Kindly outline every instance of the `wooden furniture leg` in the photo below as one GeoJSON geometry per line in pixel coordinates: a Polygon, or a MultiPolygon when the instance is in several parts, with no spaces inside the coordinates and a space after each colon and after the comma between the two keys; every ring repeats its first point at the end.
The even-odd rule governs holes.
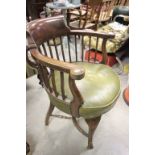
{"type": "Polygon", "coordinates": [[[51,115],[53,111],[55,106],[50,102],[50,105],[46,115],[45,122],[46,127],[49,123],[49,118],[51,115]]]}
{"type": "Polygon", "coordinates": [[[92,141],[95,130],[97,127],[100,121],[101,117],[101,116],[98,117],[90,119],[85,119],[86,123],[87,123],[89,128],[88,139],[88,147],[86,148],[91,149],[93,148],[93,144],[92,141]]]}

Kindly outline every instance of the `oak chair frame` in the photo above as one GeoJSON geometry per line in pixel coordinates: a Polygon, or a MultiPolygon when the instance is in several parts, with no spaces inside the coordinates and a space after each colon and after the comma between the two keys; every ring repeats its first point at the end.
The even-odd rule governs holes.
{"type": "MultiPolygon", "coordinates": [[[[102,63],[105,64],[107,59],[107,55],[105,46],[107,39],[114,38],[114,34],[110,34],[100,33],[90,30],[72,30],[66,26],[63,15],[58,17],[54,17],[43,19],[39,19],[31,22],[27,24],[27,33],[26,31],[27,37],[28,45],[26,54],[27,62],[32,66],[38,70],[38,74],[40,78],[41,82],[43,86],[46,90],[48,94],[52,96],[56,99],[61,100],[61,102],[65,104],[67,103],[66,99],[67,99],[64,88],[64,74],[68,74],[69,87],[74,98],[70,102],[70,111],[73,123],[78,130],[84,135],[88,138],[88,149],[93,148],[92,138],[95,131],[101,119],[101,114],[95,118],[85,118],[85,120],[88,125],[89,129],[88,133],[83,130],[79,125],[76,118],[80,118],[79,109],[84,102],[82,95],[78,89],[76,85],[75,80],[80,80],[84,77],[85,73],[85,69],[77,65],[70,62],[78,62],[78,61],[82,62],[86,61],[84,58],[84,45],[83,40],[85,35],[90,37],[89,50],[91,47],[91,37],[97,37],[97,40],[102,38],[102,49],[103,59],[102,63]],[[65,56],[62,37],[66,36],[68,41],[68,49],[69,59],[66,61],[65,56]],[[75,46],[75,50],[76,60],[72,60],[70,48],[70,42],[71,44],[70,37],[74,37],[75,46]],[[57,87],[56,89],[55,71],[60,72],[61,94],[58,94],[57,87]],[[78,38],[79,35],[81,39],[81,50],[80,61],[78,55],[80,52],[77,51],[76,43],[78,38]],[[49,42],[49,40],[53,39],[55,50],[55,58],[49,42]],[[59,57],[58,50],[57,46],[61,46],[62,58],[59,57]],[[50,56],[47,52],[44,43],[47,43],[50,52],[50,56]],[[60,44],[58,45],[56,44],[55,39],[60,37],[60,44]],[[49,81],[49,80],[52,76],[52,88],[49,81]],[[34,61],[28,59],[30,54],[34,61]],[[40,49],[42,45],[42,50],[40,49]]],[[[49,119],[55,107],[51,100],[50,105],[45,118],[45,125],[49,125],[49,119]]],[[[90,55],[87,62],[94,63],[98,63],[95,56],[94,61],[90,60],[90,55]]],[[[96,47],[96,49],[98,45],[98,41],[96,47]]]]}

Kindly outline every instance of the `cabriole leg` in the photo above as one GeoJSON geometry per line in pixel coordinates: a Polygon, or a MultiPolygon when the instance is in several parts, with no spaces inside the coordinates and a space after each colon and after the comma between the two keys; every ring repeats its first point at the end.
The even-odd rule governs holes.
{"type": "Polygon", "coordinates": [[[87,123],[89,128],[88,139],[88,147],[86,148],[91,149],[93,148],[93,141],[92,143],[94,133],[100,121],[101,117],[101,116],[98,117],[89,119],[85,119],[85,120],[87,123]]]}

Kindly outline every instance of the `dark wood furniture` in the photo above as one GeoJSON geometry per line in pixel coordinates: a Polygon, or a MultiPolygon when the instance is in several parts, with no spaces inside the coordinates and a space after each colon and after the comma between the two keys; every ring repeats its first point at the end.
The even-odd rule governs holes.
{"type": "Polygon", "coordinates": [[[29,22],[29,20],[32,20],[40,18],[40,12],[44,11],[43,10],[43,6],[44,8],[46,4],[48,2],[54,1],[52,0],[26,0],[26,16],[29,22]]]}
{"type": "Polygon", "coordinates": [[[70,28],[66,26],[63,16],[55,17],[32,21],[27,24],[27,37],[29,45],[27,52],[27,60],[29,64],[33,67],[37,69],[40,78],[43,86],[48,94],[50,101],[49,108],[45,120],[45,125],[49,125],[49,119],[52,114],[53,109],[56,107],[62,111],[71,115],[73,123],[78,130],[84,135],[88,138],[88,149],[93,148],[92,138],[101,118],[101,115],[109,111],[114,105],[120,93],[120,82],[119,78],[115,72],[109,67],[103,64],[107,61],[106,49],[105,46],[107,39],[115,37],[113,34],[98,33],[94,31],[90,30],[70,30],[70,28]],[[84,58],[85,53],[90,47],[92,37],[97,37],[97,40],[102,39],[102,53],[104,58],[100,65],[96,60],[96,56],[93,61],[90,57],[87,61],[84,58]],[[80,117],[83,117],[88,125],[89,129],[88,133],[83,130],[78,123],[76,119],[80,117]],[[85,36],[89,36],[90,40],[90,43],[86,50],[84,45],[84,40],[85,36]],[[56,39],[60,39],[60,44],[56,44],[56,39]],[[29,53],[33,59],[30,61],[29,53]]]}

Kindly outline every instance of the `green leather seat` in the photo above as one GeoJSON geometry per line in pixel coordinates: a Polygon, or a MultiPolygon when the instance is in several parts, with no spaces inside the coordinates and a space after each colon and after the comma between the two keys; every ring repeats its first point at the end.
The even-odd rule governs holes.
{"type": "MultiPolygon", "coordinates": [[[[101,64],[95,64],[83,62],[76,62],[76,64],[85,68],[85,77],[81,80],[76,80],[76,84],[84,100],[84,104],[80,107],[79,111],[81,116],[85,118],[90,118],[99,116],[104,113],[110,110],[114,104],[120,93],[120,82],[119,78],[115,72],[108,66],[101,64]]],[[[53,104],[59,109],[65,112],[66,113],[70,114],[70,109],[69,104],[64,104],[62,100],[57,99],[57,98],[50,95],[49,96],[51,101],[55,100],[54,101],[53,104]]],[[[68,79],[68,75],[66,74],[64,78],[65,80],[65,93],[70,100],[72,100],[72,95],[69,88],[68,79]]],[[[61,95],[60,86],[60,72],[55,72],[55,76],[57,88],[57,90],[61,95]]],[[[51,81],[50,79],[50,83],[51,85],[51,81]]]]}

